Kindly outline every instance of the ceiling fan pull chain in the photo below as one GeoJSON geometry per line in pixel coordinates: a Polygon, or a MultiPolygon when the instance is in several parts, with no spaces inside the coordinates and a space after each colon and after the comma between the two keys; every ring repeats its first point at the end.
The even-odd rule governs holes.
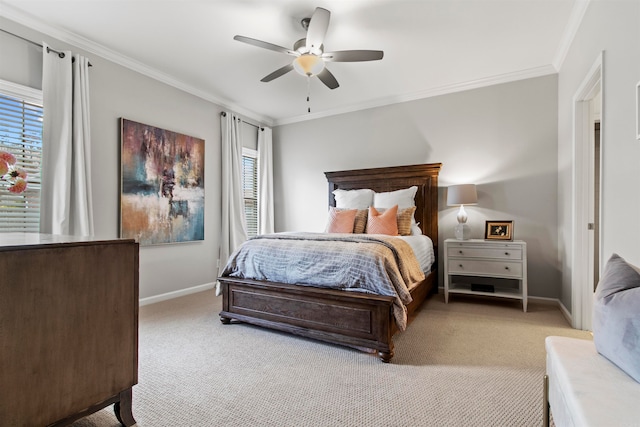
{"type": "Polygon", "coordinates": [[[308,113],[310,113],[311,112],[310,107],[310,77],[308,74],[307,79],[307,97],[308,113]]]}

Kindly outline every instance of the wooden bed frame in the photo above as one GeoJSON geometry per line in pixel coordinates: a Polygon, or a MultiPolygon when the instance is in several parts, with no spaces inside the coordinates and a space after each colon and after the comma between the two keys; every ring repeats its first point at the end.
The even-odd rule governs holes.
{"type": "MultiPolygon", "coordinates": [[[[223,299],[223,308],[220,314],[221,323],[227,324],[235,320],[341,345],[362,349],[374,349],[383,362],[389,362],[395,353],[392,338],[397,329],[393,314],[393,297],[381,296],[329,289],[229,277],[219,277],[223,299]]],[[[378,192],[388,192],[417,185],[415,218],[423,232],[432,239],[436,258],[438,253],[438,190],[437,181],[441,163],[330,172],[325,172],[329,185],[329,206],[336,206],[332,192],[337,189],[346,190],[368,188],[378,192]]],[[[437,259],[433,264],[431,273],[410,292],[414,300],[407,306],[409,317],[417,309],[431,292],[437,292],[437,259]]]]}

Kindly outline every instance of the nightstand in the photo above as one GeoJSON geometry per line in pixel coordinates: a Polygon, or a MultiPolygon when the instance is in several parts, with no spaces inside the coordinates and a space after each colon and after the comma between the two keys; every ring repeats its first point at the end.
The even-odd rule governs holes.
{"type": "Polygon", "coordinates": [[[466,240],[446,239],[444,243],[444,286],[445,302],[448,303],[449,295],[454,294],[479,295],[522,300],[523,311],[527,312],[527,266],[526,241],[501,241],[474,239],[466,240]],[[464,283],[456,283],[452,281],[454,276],[461,276],[484,277],[506,279],[517,279],[518,287],[512,287],[496,285],[476,286],[464,283]]]}

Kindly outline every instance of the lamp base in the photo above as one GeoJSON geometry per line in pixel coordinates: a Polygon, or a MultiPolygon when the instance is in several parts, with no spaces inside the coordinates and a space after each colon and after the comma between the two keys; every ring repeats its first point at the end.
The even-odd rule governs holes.
{"type": "Polygon", "coordinates": [[[470,237],[471,231],[469,226],[464,223],[460,223],[455,226],[454,230],[455,238],[459,240],[466,240],[470,239],[470,237]]]}

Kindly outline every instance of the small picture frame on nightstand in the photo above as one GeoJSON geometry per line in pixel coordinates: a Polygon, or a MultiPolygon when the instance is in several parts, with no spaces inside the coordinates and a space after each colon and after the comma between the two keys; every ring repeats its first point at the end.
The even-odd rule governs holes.
{"type": "Polygon", "coordinates": [[[485,228],[485,240],[513,240],[513,220],[507,221],[486,221],[485,228]]]}

